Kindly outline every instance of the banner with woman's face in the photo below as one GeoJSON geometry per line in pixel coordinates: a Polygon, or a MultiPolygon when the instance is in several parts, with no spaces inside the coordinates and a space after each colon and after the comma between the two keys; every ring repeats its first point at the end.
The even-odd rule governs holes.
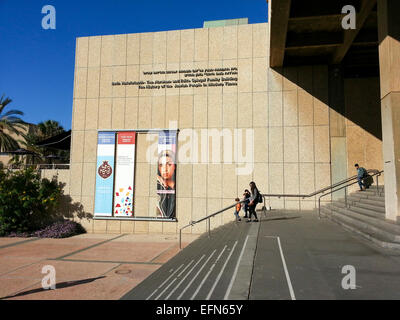
{"type": "Polygon", "coordinates": [[[159,131],[158,148],[157,175],[157,193],[158,197],[157,212],[157,216],[162,218],[175,219],[176,188],[175,186],[176,182],[176,143],[177,131],[159,131]]]}

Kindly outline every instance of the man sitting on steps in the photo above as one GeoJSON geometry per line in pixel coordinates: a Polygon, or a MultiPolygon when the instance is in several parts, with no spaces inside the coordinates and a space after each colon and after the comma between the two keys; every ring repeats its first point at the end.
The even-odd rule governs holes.
{"type": "Polygon", "coordinates": [[[364,190],[368,187],[364,184],[363,179],[367,176],[367,172],[365,168],[361,167],[360,168],[358,164],[355,164],[355,168],[357,169],[357,179],[360,189],[360,191],[366,191],[364,190]]]}

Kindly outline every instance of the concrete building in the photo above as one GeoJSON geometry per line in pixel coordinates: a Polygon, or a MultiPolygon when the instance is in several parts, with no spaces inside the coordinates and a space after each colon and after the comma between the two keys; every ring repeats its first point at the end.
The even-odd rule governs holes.
{"type": "MultiPolygon", "coordinates": [[[[323,6],[313,0],[300,7],[300,1],[274,0],[269,3],[269,23],[247,24],[244,18],[236,22],[205,23],[205,28],[148,33],[112,35],[77,38],[73,106],[71,162],[69,190],[73,200],[82,204],[87,213],[94,214],[98,131],[137,131],[136,144],[134,217],[125,218],[112,217],[79,220],[89,232],[126,233],[177,233],[182,226],[229,205],[254,181],[263,193],[288,194],[308,194],[354,174],[354,162],[368,169],[385,169],[387,218],[395,220],[400,211],[397,195],[399,186],[398,137],[399,118],[396,112],[399,87],[399,34],[392,8],[399,5],[394,1],[384,0],[376,6],[372,1],[356,1],[358,30],[345,31],[341,26],[341,3],[323,6]],[[178,129],[177,150],[179,154],[176,181],[176,221],[157,221],[153,219],[157,202],[156,185],[157,165],[148,161],[147,155],[157,129],[178,129]],[[209,136],[221,134],[219,142],[209,136]],[[237,172],[250,165],[253,170],[237,172]]],[[[270,198],[272,208],[316,209],[316,198],[270,198]]],[[[235,218],[231,209],[211,220],[211,227],[215,228],[235,218]]],[[[196,233],[205,231],[206,225],[200,224],[184,231],[196,233]]]]}

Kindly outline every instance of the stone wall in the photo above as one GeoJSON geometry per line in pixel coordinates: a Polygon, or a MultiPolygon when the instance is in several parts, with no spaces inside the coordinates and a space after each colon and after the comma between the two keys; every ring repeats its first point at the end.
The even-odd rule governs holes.
{"type": "MultiPolygon", "coordinates": [[[[203,129],[231,130],[238,129],[252,129],[254,134],[254,170],[248,175],[236,175],[235,169],[244,165],[240,161],[231,163],[224,161],[212,163],[210,153],[206,164],[178,163],[177,176],[177,222],[83,220],[83,224],[89,232],[177,233],[180,227],[233,203],[236,196],[241,196],[250,181],[254,180],[263,193],[309,193],[331,184],[328,93],[328,66],[310,66],[272,70],[269,66],[269,32],[268,23],[233,26],[148,33],[89,37],[77,38],[73,111],[70,190],[73,200],[82,203],[86,211],[93,213],[96,165],[97,131],[107,129],[127,129],[168,128],[172,120],[180,130],[191,129],[200,136],[203,129]],[[178,88],[139,90],[137,86],[129,85],[112,86],[112,82],[149,80],[149,76],[142,72],[160,70],[211,69],[233,67],[238,69],[238,85],[222,87],[178,88]]],[[[137,160],[135,186],[137,191],[135,211],[141,216],[149,215],[155,204],[155,178],[156,169],[145,160],[144,153],[149,143],[144,136],[139,134],[137,142],[137,160]]],[[[315,209],[315,199],[289,199],[270,199],[271,208],[315,209]]],[[[233,211],[229,211],[212,219],[212,227],[216,227],[233,219],[233,211]]],[[[200,224],[184,231],[196,233],[205,231],[205,224],[200,224]]],[[[151,76],[153,80],[173,79],[176,75],[159,74],[151,76]]],[[[180,133],[178,150],[187,142],[180,133]]],[[[238,150],[239,141],[233,144],[233,150],[238,150]]],[[[224,159],[223,146],[220,159],[224,159]]]]}

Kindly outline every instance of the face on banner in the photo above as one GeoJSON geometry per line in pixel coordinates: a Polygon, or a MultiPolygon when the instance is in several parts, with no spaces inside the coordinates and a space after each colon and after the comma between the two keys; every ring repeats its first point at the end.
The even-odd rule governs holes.
{"type": "Polygon", "coordinates": [[[157,187],[158,201],[157,210],[158,216],[171,219],[175,218],[175,204],[176,196],[175,198],[176,168],[176,131],[164,131],[159,134],[158,154],[157,173],[157,187]]]}

